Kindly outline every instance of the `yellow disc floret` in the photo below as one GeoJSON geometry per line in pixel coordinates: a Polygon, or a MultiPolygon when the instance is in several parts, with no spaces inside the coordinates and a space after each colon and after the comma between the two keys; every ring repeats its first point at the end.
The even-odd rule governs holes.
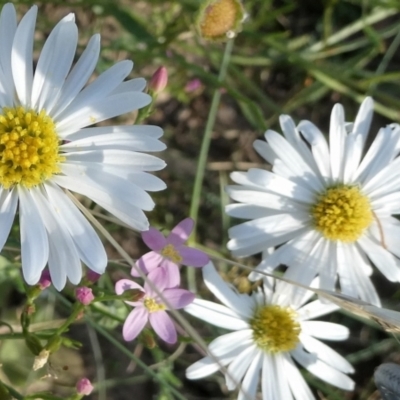
{"type": "Polygon", "coordinates": [[[161,251],[161,255],[167,258],[175,263],[179,263],[182,261],[182,257],[175,247],[171,244],[167,244],[161,251]]]}
{"type": "Polygon", "coordinates": [[[160,311],[162,311],[166,309],[166,307],[164,304],[158,303],[157,302],[154,298],[146,297],[143,302],[145,306],[149,313],[160,311]]]}
{"type": "Polygon", "coordinates": [[[250,325],[253,331],[253,341],[263,350],[270,353],[288,352],[294,349],[299,342],[299,336],[301,329],[299,322],[297,320],[297,313],[290,308],[287,308],[276,305],[268,305],[257,309],[253,317],[250,321],[250,325]]]}
{"type": "Polygon", "coordinates": [[[0,184],[5,188],[9,188],[14,185],[20,184],[28,188],[39,184],[60,171],[58,163],[65,159],[59,155],[59,139],[57,135],[54,122],[43,109],[39,114],[33,110],[27,110],[21,106],[16,108],[3,108],[0,117],[0,184]]]}
{"type": "Polygon", "coordinates": [[[311,210],[314,221],[315,229],[321,232],[325,238],[336,241],[351,242],[357,241],[364,231],[373,222],[373,213],[368,198],[360,192],[359,188],[353,186],[339,185],[339,186],[328,188],[324,193],[320,194],[316,203],[311,210]]]}

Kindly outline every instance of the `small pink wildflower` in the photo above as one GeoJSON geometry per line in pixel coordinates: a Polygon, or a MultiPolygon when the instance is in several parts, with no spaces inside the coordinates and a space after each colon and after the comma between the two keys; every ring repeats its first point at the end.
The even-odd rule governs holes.
{"type": "MultiPolygon", "coordinates": [[[[128,316],[123,327],[123,336],[126,341],[131,341],[135,339],[143,329],[148,322],[160,338],[166,342],[172,344],[177,341],[177,334],[175,326],[173,322],[167,313],[167,307],[161,298],[150,286],[146,281],[143,288],[135,282],[127,279],[123,279],[116,282],[115,290],[118,295],[122,294],[124,291],[132,289],[139,289],[143,291],[145,295],[138,301],[126,301],[127,304],[135,307],[128,316]]],[[[164,269],[158,268],[149,273],[148,278],[163,296],[171,307],[175,309],[180,309],[193,302],[195,295],[189,291],[179,288],[167,288],[167,275],[164,269]]]]}
{"type": "Polygon", "coordinates": [[[196,267],[202,267],[208,263],[209,257],[203,252],[184,245],[193,230],[194,222],[192,218],[186,218],[174,227],[166,239],[161,232],[152,227],[147,231],[142,232],[142,238],[145,243],[152,251],[142,256],[131,270],[131,275],[135,277],[139,276],[137,267],[141,269],[146,274],[158,267],[163,268],[167,273],[168,282],[166,287],[174,287],[180,285],[180,275],[178,265],[186,265],[196,267]]]}
{"type": "Polygon", "coordinates": [[[90,395],[93,390],[93,386],[90,381],[90,380],[86,378],[82,378],[77,382],[76,387],[77,393],[80,395],[90,395]]]}
{"type": "Polygon", "coordinates": [[[84,305],[89,305],[94,299],[95,298],[92,292],[92,289],[91,289],[87,287],[78,287],[75,292],[77,300],[84,305]]]}

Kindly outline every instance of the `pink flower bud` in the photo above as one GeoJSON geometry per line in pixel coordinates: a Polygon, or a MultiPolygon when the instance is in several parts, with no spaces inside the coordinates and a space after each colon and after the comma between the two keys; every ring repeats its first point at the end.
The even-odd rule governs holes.
{"type": "Polygon", "coordinates": [[[43,290],[50,286],[51,284],[51,280],[50,273],[48,269],[45,269],[42,273],[41,277],[38,283],[40,289],[43,290]]]}
{"type": "Polygon", "coordinates": [[[77,392],[78,394],[83,395],[90,395],[93,390],[93,386],[89,380],[90,379],[84,378],[83,378],[79,380],[76,386],[77,392]]]}
{"type": "Polygon", "coordinates": [[[87,287],[78,287],[75,292],[77,300],[84,305],[88,305],[94,300],[94,296],[91,289],[87,287]]]}
{"type": "Polygon", "coordinates": [[[87,272],[87,279],[92,283],[96,283],[99,279],[101,276],[101,275],[89,269],[87,272]]]}
{"type": "Polygon", "coordinates": [[[149,85],[149,90],[156,94],[157,94],[163,91],[167,85],[168,81],[168,74],[167,69],[163,66],[157,69],[150,80],[149,85]]]}

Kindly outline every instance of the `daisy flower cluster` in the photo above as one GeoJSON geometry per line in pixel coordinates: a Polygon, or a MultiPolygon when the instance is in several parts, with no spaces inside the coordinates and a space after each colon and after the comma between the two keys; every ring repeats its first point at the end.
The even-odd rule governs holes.
{"type": "MultiPolygon", "coordinates": [[[[272,170],[253,168],[246,172],[232,172],[231,177],[236,184],[227,187],[227,192],[236,203],[227,206],[226,211],[232,217],[250,220],[230,228],[228,247],[234,256],[245,257],[261,253],[261,261],[249,277],[252,281],[263,279],[262,288],[250,295],[239,294],[221,279],[210,263],[204,270],[204,280],[208,288],[224,305],[197,299],[184,310],[213,325],[234,331],[212,341],[208,348],[208,355],[187,369],[188,379],[199,379],[221,370],[225,375],[227,389],[239,389],[238,399],[254,399],[257,395],[260,377],[263,400],[298,399],[315,399],[297,370],[294,361],[321,379],[345,390],[353,390],[354,382],[346,375],[354,370],[345,359],[317,339],[344,340],[350,333],[345,326],[312,320],[335,310],[338,306],[318,300],[308,302],[313,294],[283,282],[275,283],[262,273],[271,273],[279,266],[287,267],[283,277],[307,286],[312,284],[321,289],[334,290],[338,284],[342,293],[359,298],[369,304],[380,306],[380,299],[370,279],[373,264],[391,281],[400,281],[400,254],[396,239],[400,234],[400,222],[393,216],[399,213],[400,183],[398,176],[400,144],[400,125],[392,124],[380,129],[368,149],[366,144],[373,113],[373,99],[365,98],[353,123],[346,122],[343,107],[338,103],[332,110],[328,142],[320,130],[309,121],[301,121],[297,126],[289,116],[283,115],[280,120],[283,136],[270,129],[265,134],[266,141],[257,140],[254,144],[256,151],[272,166],[272,170]]],[[[388,314],[375,308],[376,315],[388,314]]]]}
{"type": "MultiPolygon", "coordinates": [[[[380,129],[370,146],[366,146],[373,113],[373,99],[364,99],[353,124],[346,122],[343,106],[336,104],[332,111],[328,138],[310,121],[295,122],[287,115],[279,117],[283,135],[270,129],[253,145],[259,154],[272,167],[231,173],[233,184],[225,189],[235,203],[226,206],[228,216],[246,220],[229,229],[228,248],[236,258],[260,255],[259,263],[248,279],[258,282],[257,289],[248,294],[240,293],[221,278],[205,253],[185,245],[196,223],[188,217],[176,225],[166,237],[150,225],[146,213],[156,206],[149,193],[166,189],[165,183],[152,173],[165,168],[165,161],[151,154],[167,148],[160,140],[162,129],[151,125],[110,125],[106,121],[133,111],[138,123],[153,112],[154,100],[167,85],[168,77],[165,66],[158,69],[147,87],[144,78],[130,78],[133,63],[128,60],[118,62],[91,81],[100,53],[100,35],[93,35],[79,58],[74,62],[78,41],[78,30],[74,14],[68,14],[56,25],[47,38],[34,67],[34,34],[38,8],[34,5],[18,22],[14,5],[7,3],[0,14],[0,219],[0,252],[4,248],[18,213],[22,272],[26,285],[27,301],[21,314],[21,336],[35,357],[34,369],[40,369],[61,345],[71,345],[64,335],[74,321],[82,317],[85,310],[100,301],[118,301],[132,307],[123,325],[122,334],[125,341],[134,341],[148,325],[165,343],[174,344],[179,340],[176,325],[168,312],[181,309],[211,325],[230,331],[211,341],[204,357],[186,369],[187,379],[200,379],[221,370],[228,390],[237,390],[239,400],[262,398],[266,400],[313,400],[314,395],[297,367],[299,365],[320,379],[343,390],[353,390],[355,384],[348,375],[354,371],[348,361],[322,341],[342,341],[349,337],[349,329],[339,324],[315,320],[337,310],[337,306],[326,301],[312,300],[313,292],[267,277],[278,267],[285,267],[284,277],[301,285],[330,290],[340,289],[346,299],[351,295],[371,307],[380,306],[380,299],[370,279],[374,265],[389,281],[400,282],[400,248],[396,239],[400,234],[400,222],[394,216],[400,213],[400,125],[392,124],[380,129]],[[134,262],[124,255],[131,268],[130,277],[117,280],[112,293],[102,293],[95,284],[108,264],[105,248],[91,222],[101,230],[102,226],[79,201],[82,194],[126,225],[140,232],[144,242],[151,250],[134,262]],[[30,329],[36,298],[52,284],[60,292],[68,281],[77,286],[71,313],[59,327],[40,335],[30,329]],[[204,284],[222,304],[202,299],[181,287],[181,265],[203,268],[204,284]],[[82,263],[89,269],[82,280],[82,263]]],[[[240,30],[244,10],[240,1],[209,1],[203,6],[199,29],[207,39],[224,40],[240,30]],[[228,16],[227,31],[215,31],[214,22],[228,16]]],[[[386,393],[394,393],[392,366],[379,370],[375,378],[386,393]]],[[[94,387],[86,377],[77,383],[75,399],[91,393],[94,387]]],[[[113,244],[112,235],[104,235],[113,244]]]]}

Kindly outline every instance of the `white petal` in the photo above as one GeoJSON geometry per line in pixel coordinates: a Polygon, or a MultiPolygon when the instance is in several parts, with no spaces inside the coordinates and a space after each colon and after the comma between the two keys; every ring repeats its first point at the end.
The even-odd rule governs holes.
{"type": "Polygon", "coordinates": [[[329,322],[321,321],[302,321],[301,325],[302,329],[302,332],[311,336],[316,337],[321,339],[334,340],[346,340],[349,336],[349,329],[345,326],[329,322]]]}
{"type": "Polygon", "coordinates": [[[186,378],[193,380],[200,379],[204,377],[212,374],[220,369],[220,365],[225,365],[232,361],[235,358],[236,354],[234,355],[229,355],[229,357],[223,359],[219,359],[219,364],[214,359],[210,357],[206,357],[198,361],[190,366],[186,371],[186,378]]]}
{"type": "MultiPolygon", "coordinates": [[[[65,176],[53,176],[52,180],[60,186],[70,190],[84,195],[90,198],[102,207],[114,215],[122,221],[136,229],[143,231],[149,229],[149,224],[146,216],[139,208],[132,203],[119,198],[111,197],[109,194],[94,187],[89,187],[85,184],[78,182],[73,178],[65,176]]],[[[134,199],[126,199],[134,201],[134,199]]]]}
{"type": "Polygon", "coordinates": [[[282,197],[282,196],[266,192],[262,192],[249,189],[245,187],[234,185],[236,186],[227,186],[226,191],[233,200],[244,203],[248,203],[261,206],[279,211],[291,213],[306,212],[309,214],[309,205],[305,205],[292,199],[282,197]]]}
{"type": "Polygon", "coordinates": [[[105,71],[78,94],[70,105],[62,112],[54,118],[58,121],[62,121],[82,108],[87,107],[94,102],[107,97],[126,77],[132,70],[133,65],[132,61],[126,60],[117,63],[105,71]]]}
{"type": "Polygon", "coordinates": [[[261,379],[262,386],[262,390],[263,400],[280,400],[285,399],[289,400],[293,399],[288,383],[288,380],[284,373],[283,362],[283,355],[278,353],[279,354],[266,354],[265,352],[263,361],[262,380],[261,379]]]}
{"type": "MultiPolygon", "coordinates": [[[[131,139],[137,144],[149,146],[147,143],[153,143],[152,139],[159,139],[163,134],[162,128],[152,125],[120,125],[118,126],[109,126],[85,128],[73,134],[67,136],[68,140],[76,143],[77,140],[83,140],[90,138],[99,137],[95,139],[97,145],[98,141],[102,141],[101,135],[113,134],[107,138],[108,143],[112,145],[112,137],[118,137],[117,134],[125,133],[129,133],[131,139]]],[[[133,150],[142,151],[152,151],[152,147],[144,148],[136,148],[133,150]]],[[[67,147],[68,143],[61,148],[67,147]]],[[[91,141],[92,145],[95,142],[91,141]]]]}
{"type": "MultiPolygon", "coordinates": [[[[86,151],[95,150],[99,151],[103,150],[116,150],[128,152],[128,151],[143,152],[151,151],[149,152],[161,151],[166,148],[165,144],[156,139],[131,132],[128,129],[132,127],[126,127],[128,132],[112,132],[114,127],[106,127],[108,133],[94,136],[90,136],[86,138],[78,140],[74,140],[62,145],[60,148],[61,151],[75,152],[76,151],[86,151]]],[[[91,133],[88,132],[91,128],[80,130],[81,133],[91,133]]]]}
{"type": "Polygon", "coordinates": [[[208,288],[224,305],[231,309],[236,313],[244,318],[249,318],[253,313],[254,303],[251,298],[251,297],[246,294],[241,294],[237,292],[223,280],[216,270],[212,262],[210,262],[202,268],[204,282],[208,288]]]}
{"type": "Polygon", "coordinates": [[[265,135],[268,142],[273,150],[292,172],[292,175],[299,178],[302,185],[313,191],[322,191],[324,188],[319,176],[317,176],[310,166],[302,157],[294,147],[280,135],[272,131],[268,131],[265,135]]]}
{"type": "Polygon", "coordinates": [[[342,180],[343,176],[343,165],[344,149],[346,134],[344,123],[344,112],[343,107],[339,104],[335,104],[332,110],[330,122],[330,131],[329,136],[330,150],[331,170],[333,181],[342,180]]]}
{"type": "Polygon", "coordinates": [[[297,310],[298,315],[300,320],[308,320],[316,318],[327,314],[339,309],[337,305],[333,303],[327,303],[318,300],[305,304],[304,306],[297,310]]]}
{"type": "Polygon", "coordinates": [[[256,150],[258,154],[262,157],[269,163],[273,165],[278,158],[278,157],[267,142],[260,140],[255,140],[253,144],[254,149],[256,150]]]}
{"type": "Polygon", "coordinates": [[[16,189],[8,190],[2,189],[0,195],[0,228],[1,226],[0,235],[0,252],[6,242],[10,232],[15,216],[17,206],[18,202],[18,193],[16,189]]]}
{"type": "Polygon", "coordinates": [[[17,27],[17,20],[15,8],[11,3],[7,3],[2,7],[0,19],[0,46],[1,50],[0,59],[0,64],[4,78],[1,82],[4,88],[8,102],[3,104],[12,104],[12,100],[14,93],[14,84],[11,65],[11,56],[13,40],[17,27]]]}
{"type": "Polygon", "coordinates": [[[146,85],[146,80],[143,78],[136,78],[123,82],[114,89],[110,94],[111,95],[119,93],[128,92],[138,91],[141,92],[145,89],[146,85]]]}
{"type": "Polygon", "coordinates": [[[291,352],[292,356],[305,368],[310,372],[319,378],[333,385],[345,390],[350,390],[350,391],[354,389],[354,382],[346,375],[341,372],[336,370],[323,362],[315,358],[315,356],[308,354],[298,347],[298,348],[291,352]]]}
{"type": "Polygon", "coordinates": [[[361,159],[368,134],[373,114],[373,98],[367,97],[362,103],[359,110],[351,133],[348,138],[346,145],[346,151],[345,162],[346,164],[344,172],[344,181],[349,182],[353,180],[361,159]]]}
{"type": "Polygon", "coordinates": [[[285,137],[288,141],[296,150],[302,157],[305,162],[310,166],[316,175],[320,178],[319,174],[319,170],[310,150],[307,145],[301,137],[298,130],[295,125],[291,117],[287,115],[281,115],[279,118],[280,124],[285,137]]]}
{"type": "Polygon", "coordinates": [[[245,373],[250,365],[252,361],[260,352],[260,351],[255,344],[253,344],[242,351],[230,364],[227,371],[226,378],[226,385],[229,390],[234,390],[240,383],[245,373]]]}
{"type": "Polygon", "coordinates": [[[258,351],[251,363],[247,371],[243,380],[241,388],[238,395],[238,400],[243,400],[254,399],[256,395],[258,386],[258,382],[260,378],[260,371],[262,366],[263,358],[263,352],[258,351]]]}
{"type": "Polygon", "coordinates": [[[33,75],[33,64],[32,55],[35,25],[37,13],[37,6],[33,6],[22,18],[17,28],[14,38],[11,57],[12,71],[17,95],[20,102],[23,106],[29,107],[31,98],[33,75]]]}
{"type": "Polygon", "coordinates": [[[294,396],[296,400],[315,400],[315,398],[297,367],[294,364],[290,356],[286,355],[284,357],[284,365],[285,375],[289,377],[288,383],[294,396]]]}
{"type": "Polygon", "coordinates": [[[321,132],[312,122],[306,120],[302,120],[298,125],[298,129],[303,135],[312,148],[312,152],[316,163],[318,167],[322,177],[330,183],[331,177],[330,159],[329,148],[327,142],[325,138],[321,132]]]}
{"type": "Polygon", "coordinates": [[[100,35],[98,34],[92,36],[87,46],[66,79],[56,103],[53,109],[47,110],[49,111],[55,120],[61,112],[71,103],[86,83],[92,74],[94,70],[98,60],[100,52],[100,35]]]}
{"type": "Polygon", "coordinates": [[[100,274],[104,273],[107,263],[107,256],[103,245],[99,237],[93,228],[79,210],[59,187],[50,182],[45,184],[45,187],[50,200],[51,206],[53,207],[57,217],[61,219],[67,228],[73,240],[80,257],[87,266],[94,271],[100,274]]]}
{"type": "Polygon", "coordinates": [[[80,259],[71,236],[63,222],[57,215],[48,200],[44,189],[32,191],[31,195],[38,208],[41,217],[45,225],[48,234],[49,244],[49,258],[48,262],[52,283],[57,290],[62,290],[66,283],[66,276],[75,285],[80,282],[82,275],[82,271],[80,259]]]}
{"type": "Polygon", "coordinates": [[[247,174],[250,181],[259,186],[282,196],[288,197],[297,201],[302,202],[308,204],[313,204],[315,201],[315,194],[310,191],[309,189],[294,183],[288,180],[268,171],[259,169],[249,169],[247,174]]]}
{"type": "Polygon", "coordinates": [[[215,339],[210,343],[208,348],[211,353],[217,358],[229,353],[234,349],[240,346],[249,346],[254,343],[251,329],[242,329],[244,330],[235,331],[221,336],[215,339]]]}
{"type": "Polygon", "coordinates": [[[343,357],[331,348],[325,344],[309,335],[301,333],[299,338],[302,344],[307,351],[311,353],[315,353],[320,360],[331,366],[341,372],[346,373],[353,373],[354,369],[350,363],[343,357]]]}
{"type": "Polygon", "coordinates": [[[151,98],[149,95],[139,92],[131,92],[129,93],[122,93],[107,97],[98,99],[86,104],[73,112],[69,113],[67,108],[65,111],[65,117],[57,123],[56,127],[60,137],[65,137],[69,134],[77,131],[82,128],[138,109],[150,104],[151,98]]]}
{"type": "Polygon", "coordinates": [[[81,163],[68,163],[64,162],[61,167],[63,173],[71,178],[75,178],[80,184],[84,184],[92,188],[108,193],[109,197],[111,198],[115,197],[119,199],[134,199],[134,205],[144,210],[149,211],[153,209],[155,204],[147,192],[125,179],[119,177],[108,172],[106,166],[102,168],[97,168],[81,163]]]}
{"type": "Polygon", "coordinates": [[[382,171],[395,156],[398,152],[398,146],[400,134],[400,129],[387,126],[388,127],[381,128],[375,138],[368,150],[355,174],[353,178],[355,182],[362,182],[365,184],[371,185],[370,180],[374,180],[379,183],[381,181],[375,179],[375,176],[382,171]]]}
{"type": "Polygon", "coordinates": [[[28,284],[33,285],[37,283],[48,260],[49,254],[49,247],[48,238],[43,221],[39,212],[38,207],[32,197],[32,191],[36,189],[29,190],[19,185],[18,188],[21,238],[21,251],[23,275],[28,284]]]}
{"type": "Polygon", "coordinates": [[[249,325],[238,315],[233,311],[226,307],[222,305],[207,301],[199,299],[195,299],[193,303],[184,308],[186,312],[211,324],[217,326],[227,329],[232,330],[237,330],[248,329],[249,325]]]}
{"type": "Polygon", "coordinates": [[[64,18],[56,26],[50,34],[44,45],[37,64],[33,81],[32,96],[32,108],[37,110],[46,109],[46,113],[51,109],[63,85],[72,64],[77,45],[78,37],[78,32],[76,24],[68,18],[64,18]]]}
{"type": "Polygon", "coordinates": [[[358,242],[369,258],[382,273],[391,281],[400,281],[400,261],[394,256],[390,253],[379,243],[373,238],[365,234],[358,241],[358,242]]]}

